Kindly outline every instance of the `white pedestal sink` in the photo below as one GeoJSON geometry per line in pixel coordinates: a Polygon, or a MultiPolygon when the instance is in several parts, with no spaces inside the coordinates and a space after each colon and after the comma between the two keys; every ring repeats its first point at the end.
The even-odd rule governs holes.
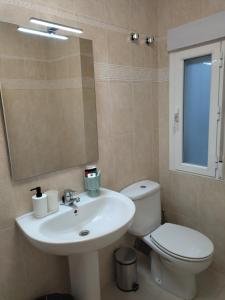
{"type": "Polygon", "coordinates": [[[70,269],[70,274],[72,293],[75,299],[84,300],[101,300],[100,291],[99,264],[98,259],[98,250],[112,243],[124,235],[130,226],[134,216],[135,211],[135,207],[132,201],[122,194],[106,189],[101,188],[99,197],[91,198],[85,193],[80,194],[81,201],[77,204],[78,208],[78,215],[74,214],[74,208],[68,207],[61,205],[59,211],[42,219],[38,219],[34,217],[32,212],[24,215],[16,219],[17,224],[28,239],[33,245],[41,250],[52,254],[68,256],[70,269]]]}

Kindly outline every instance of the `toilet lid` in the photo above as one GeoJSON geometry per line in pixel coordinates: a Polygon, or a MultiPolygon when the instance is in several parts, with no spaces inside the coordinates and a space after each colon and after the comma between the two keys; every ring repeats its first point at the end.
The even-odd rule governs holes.
{"type": "Polygon", "coordinates": [[[152,232],[150,236],[153,242],[155,242],[160,247],[169,252],[173,254],[184,258],[195,259],[200,259],[205,258],[211,255],[214,251],[214,247],[212,243],[206,236],[195,230],[182,226],[170,223],[166,223],[160,227],[152,232]]]}

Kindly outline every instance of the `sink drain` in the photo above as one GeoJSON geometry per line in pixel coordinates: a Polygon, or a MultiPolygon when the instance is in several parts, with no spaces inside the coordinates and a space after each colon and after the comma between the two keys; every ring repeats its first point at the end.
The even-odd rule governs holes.
{"type": "Polygon", "coordinates": [[[88,230],[83,230],[78,234],[81,236],[86,236],[91,232],[88,230]]]}

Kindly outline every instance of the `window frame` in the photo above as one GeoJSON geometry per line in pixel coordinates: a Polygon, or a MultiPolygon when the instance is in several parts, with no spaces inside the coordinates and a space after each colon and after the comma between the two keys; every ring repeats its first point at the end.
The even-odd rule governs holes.
{"type": "Polygon", "coordinates": [[[222,109],[224,74],[224,62],[223,55],[225,47],[225,42],[217,42],[205,45],[174,52],[169,54],[169,98],[170,102],[169,106],[170,150],[170,169],[192,173],[222,179],[221,170],[219,161],[223,160],[221,142],[223,134],[221,127],[222,121],[222,109]],[[184,60],[204,56],[206,55],[212,55],[211,80],[210,102],[209,125],[208,152],[208,167],[185,163],[183,161],[183,125],[184,79],[184,60]]]}

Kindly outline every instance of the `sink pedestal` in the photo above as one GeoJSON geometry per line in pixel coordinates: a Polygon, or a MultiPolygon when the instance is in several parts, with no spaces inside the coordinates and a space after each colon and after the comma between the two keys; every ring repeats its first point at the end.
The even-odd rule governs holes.
{"type": "Polygon", "coordinates": [[[94,251],[90,252],[78,254],[74,254],[69,256],[70,279],[71,283],[72,294],[74,297],[74,299],[85,300],[101,300],[100,289],[100,283],[99,262],[98,251],[94,251]]]}

